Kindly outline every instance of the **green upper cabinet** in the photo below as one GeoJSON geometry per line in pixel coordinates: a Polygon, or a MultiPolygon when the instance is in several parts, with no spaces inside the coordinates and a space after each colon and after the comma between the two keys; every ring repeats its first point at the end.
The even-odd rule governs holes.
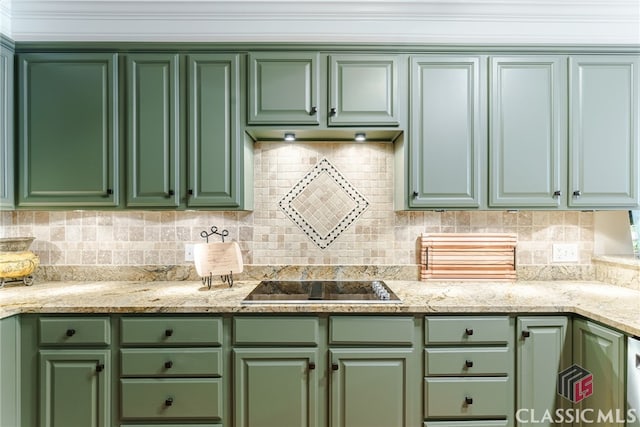
{"type": "Polygon", "coordinates": [[[516,407],[528,409],[527,415],[536,414],[537,418],[534,423],[531,417],[524,417],[527,422],[518,422],[519,426],[534,426],[549,427],[557,425],[549,420],[543,422],[539,419],[547,410],[554,414],[557,409],[565,410],[571,407],[571,402],[560,396],[557,392],[557,385],[558,373],[572,366],[572,355],[571,324],[567,316],[532,316],[530,317],[519,317],[517,321],[517,376],[516,380],[517,388],[517,402],[516,407]]]}
{"type": "Polygon", "coordinates": [[[597,415],[599,411],[605,414],[610,412],[614,415],[612,420],[592,423],[580,421],[573,425],[577,427],[590,426],[624,427],[624,423],[615,422],[617,412],[624,416],[625,404],[625,338],[623,334],[584,319],[575,319],[573,323],[573,357],[574,363],[592,375],[592,394],[580,401],[575,407],[582,412],[597,415]]]}
{"type": "Polygon", "coordinates": [[[319,69],[320,55],[316,52],[277,53],[263,52],[249,53],[248,98],[248,124],[295,124],[316,125],[320,124],[319,105],[319,69]]]}
{"type": "Polygon", "coordinates": [[[14,208],[15,201],[14,194],[14,151],[13,128],[13,71],[14,57],[13,52],[6,48],[0,38],[0,210],[9,209],[14,208]]]}
{"type": "Polygon", "coordinates": [[[117,54],[105,53],[40,53],[19,55],[19,167],[19,186],[18,203],[20,207],[100,207],[117,206],[119,202],[117,92],[117,54]]]}
{"type": "Polygon", "coordinates": [[[638,205],[638,177],[640,138],[640,93],[638,87],[640,83],[640,58],[636,56],[575,56],[570,58],[570,125],[569,129],[570,145],[570,158],[569,189],[572,193],[569,202],[570,207],[634,207],[638,205]]]}
{"type": "Polygon", "coordinates": [[[399,68],[400,60],[398,55],[332,54],[328,55],[317,52],[257,52],[249,54],[248,99],[248,124],[253,125],[297,125],[346,126],[399,126],[399,99],[398,95],[400,84],[399,68]]]}
{"type": "Polygon", "coordinates": [[[477,56],[466,57],[444,56],[423,56],[411,58],[411,83],[410,98],[411,114],[410,137],[410,190],[409,206],[413,208],[480,208],[483,192],[483,155],[486,151],[486,111],[484,107],[486,96],[485,72],[486,58],[477,56]]]}
{"type": "Polygon", "coordinates": [[[559,208],[566,183],[565,167],[566,157],[566,57],[527,56],[523,57],[494,57],[490,59],[489,146],[490,175],[489,180],[489,207],[514,207],[559,208]]]}
{"type": "Polygon", "coordinates": [[[180,149],[179,58],[177,54],[133,54],[126,57],[127,76],[127,207],[177,207],[180,202],[179,174],[180,170],[180,149]]]}
{"type": "Polygon", "coordinates": [[[246,148],[241,136],[240,123],[240,63],[241,59],[239,54],[191,54],[187,56],[188,124],[188,156],[187,207],[248,208],[252,205],[253,184],[250,173],[253,169],[251,163],[251,150],[246,148]]]}
{"type": "Polygon", "coordinates": [[[329,99],[328,124],[332,126],[363,126],[367,125],[378,126],[395,126],[399,125],[398,110],[398,65],[399,57],[388,55],[329,55],[329,99]]]}

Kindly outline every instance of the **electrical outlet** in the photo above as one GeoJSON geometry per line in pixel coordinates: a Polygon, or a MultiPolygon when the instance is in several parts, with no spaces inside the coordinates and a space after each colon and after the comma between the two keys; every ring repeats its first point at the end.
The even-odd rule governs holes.
{"type": "Polygon", "coordinates": [[[192,244],[185,244],[185,251],[184,260],[187,261],[194,261],[194,245],[192,244]]]}
{"type": "Polygon", "coordinates": [[[552,262],[560,263],[573,262],[578,262],[578,248],[577,244],[552,244],[552,262]]]}

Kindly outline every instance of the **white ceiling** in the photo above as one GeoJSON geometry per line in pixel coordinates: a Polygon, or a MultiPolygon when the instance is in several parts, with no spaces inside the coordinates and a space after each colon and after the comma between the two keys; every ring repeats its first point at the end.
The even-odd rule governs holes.
{"type": "Polygon", "coordinates": [[[472,43],[490,44],[495,43],[627,44],[640,45],[640,0],[291,0],[136,0],[0,0],[0,31],[19,41],[180,41],[307,42],[472,43]]]}

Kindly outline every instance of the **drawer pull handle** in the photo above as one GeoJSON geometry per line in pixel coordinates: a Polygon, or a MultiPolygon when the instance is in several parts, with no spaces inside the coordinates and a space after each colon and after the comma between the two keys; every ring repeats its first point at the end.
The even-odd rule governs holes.
{"type": "Polygon", "coordinates": [[[475,331],[471,328],[466,328],[465,330],[465,334],[468,336],[472,336],[474,332],[475,331]]]}
{"type": "Polygon", "coordinates": [[[66,335],[67,337],[71,337],[76,334],[76,330],[71,328],[66,330],[66,335]]]}
{"type": "Polygon", "coordinates": [[[164,365],[165,369],[169,369],[172,368],[173,364],[173,362],[172,361],[168,361],[164,363],[164,365]]]}
{"type": "Polygon", "coordinates": [[[167,337],[171,337],[173,334],[173,329],[166,329],[165,332],[165,336],[167,337]]]}
{"type": "Polygon", "coordinates": [[[465,362],[465,366],[468,368],[472,368],[473,366],[473,361],[469,360],[466,360],[465,362]]]}
{"type": "Polygon", "coordinates": [[[309,370],[313,370],[316,369],[316,364],[313,362],[309,362],[308,367],[309,370]]]}
{"type": "Polygon", "coordinates": [[[331,368],[333,371],[337,371],[339,369],[339,365],[335,363],[332,363],[331,366],[331,368]]]}
{"type": "Polygon", "coordinates": [[[473,398],[469,397],[465,397],[465,402],[468,406],[469,405],[473,404],[473,398]]]}
{"type": "Polygon", "coordinates": [[[530,331],[522,331],[522,338],[529,338],[530,336],[530,331]]]}
{"type": "Polygon", "coordinates": [[[98,373],[103,371],[105,366],[105,365],[100,363],[96,365],[96,372],[98,372],[98,373]]]}
{"type": "Polygon", "coordinates": [[[165,400],[165,406],[169,407],[173,405],[173,398],[170,397],[165,400]]]}

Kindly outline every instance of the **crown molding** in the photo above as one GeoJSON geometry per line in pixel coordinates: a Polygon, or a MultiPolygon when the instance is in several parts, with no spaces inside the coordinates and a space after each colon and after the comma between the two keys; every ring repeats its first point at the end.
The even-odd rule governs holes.
{"type": "Polygon", "coordinates": [[[13,0],[11,15],[12,36],[17,41],[53,40],[58,41],[93,41],[270,42],[381,42],[404,43],[529,43],[610,44],[640,44],[640,2],[636,0],[327,0],[155,0],[13,0]]]}

